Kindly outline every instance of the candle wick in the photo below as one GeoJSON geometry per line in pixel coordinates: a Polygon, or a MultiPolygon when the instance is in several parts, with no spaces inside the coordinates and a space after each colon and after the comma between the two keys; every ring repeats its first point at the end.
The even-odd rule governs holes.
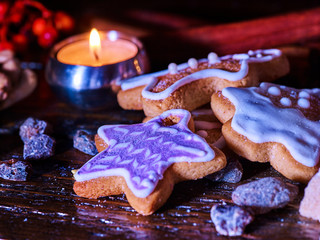
{"type": "Polygon", "coordinates": [[[97,62],[99,62],[99,57],[96,51],[93,51],[94,56],[97,62]]]}

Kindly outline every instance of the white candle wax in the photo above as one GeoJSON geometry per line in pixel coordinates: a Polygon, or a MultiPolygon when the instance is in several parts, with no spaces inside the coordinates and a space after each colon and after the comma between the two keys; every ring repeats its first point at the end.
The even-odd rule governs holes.
{"type": "Polygon", "coordinates": [[[113,41],[107,39],[101,40],[101,51],[99,54],[99,59],[97,60],[92,53],[90,49],[89,40],[82,40],[70,43],[59,50],[57,54],[57,59],[61,62],[67,64],[75,65],[94,66],[99,66],[117,63],[122,62],[129,59],[133,57],[137,54],[138,50],[137,46],[133,43],[129,41],[121,39],[117,39],[113,41]]]}

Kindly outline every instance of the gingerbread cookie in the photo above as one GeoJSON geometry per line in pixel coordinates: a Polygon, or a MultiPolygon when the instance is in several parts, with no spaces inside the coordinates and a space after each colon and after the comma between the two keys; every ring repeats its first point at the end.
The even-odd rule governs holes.
{"type": "Polygon", "coordinates": [[[176,109],[165,112],[159,116],[145,123],[130,125],[117,125],[103,126],[98,129],[98,134],[96,142],[97,148],[101,152],[86,163],[74,176],[76,180],[74,184],[74,190],[78,195],[83,197],[94,198],[125,193],[128,201],[133,208],[142,215],[150,215],[163,205],[169,197],[173,189],[175,183],[186,180],[201,178],[209,174],[217,171],[223,168],[226,164],[226,159],[223,153],[219,149],[210,147],[203,138],[193,133],[187,126],[191,117],[189,111],[176,109]]]}
{"type": "Polygon", "coordinates": [[[286,57],[277,49],[262,50],[250,51],[245,54],[240,54],[228,55],[220,58],[214,53],[210,53],[207,59],[202,59],[198,61],[193,58],[186,63],[179,65],[171,63],[167,70],[140,76],[125,81],[121,86],[122,90],[118,94],[118,101],[121,107],[125,109],[129,109],[144,110],[146,116],[154,117],[167,110],[179,108],[191,111],[209,102],[212,94],[229,86],[239,87],[248,86],[256,86],[261,81],[272,81],[288,73],[289,71],[289,65],[286,57]]]}
{"type": "Polygon", "coordinates": [[[296,89],[269,83],[262,83],[260,87],[242,88],[237,88],[229,87],[213,95],[211,105],[214,112],[218,119],[223,123],[222,132],[229,147],[240,155],[252,161],[265,162],[269,162],[278,171],[288,178],[300,182],[308,182],[311,178],[319,169],[320,147],[320,89],[296,89]]]}

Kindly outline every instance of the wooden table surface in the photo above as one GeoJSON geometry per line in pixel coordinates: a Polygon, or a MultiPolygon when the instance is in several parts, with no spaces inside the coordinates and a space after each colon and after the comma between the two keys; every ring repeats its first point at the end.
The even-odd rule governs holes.
{"type": "MultiPolygon", "coordinates": [[[[79,168],[91,157],[73,148],[72,137],[77,129],[85,129],[96,131],[98,127],[104,124],[133,123],[141,122],[144,116],[141,111],[125,111],[116,106],[112,109],[107,109],[95,112],[83,111],[67,105],[58,101],[53,94],[44,79],[43,71],[37,71],[39,82],[36,90],[30,97],[5,110],[0,111],[0,160],[14,158],[22,158],[23,144],[19,136],[19,126],[29,116],[48,121],[53,125],[55,138],[57,142],[56,154],[49,159],[37,162],[32,162],[34,172],[30,180],[23,182],[14,182],[0,179],[0,239],[155,239],[229,239],[218,234],[210,218],[210,210],[214,203],[231,202],[231,193],[238,185],[251,180],[267,176],[281,176],[267,164],[253,163],[245,160],[241,160],[244,170],[243,179],[239,184],[213,182],[207,179],[180,183],[175,186],[173,193],[166,204],[151,216],[142,216],[136,213],[129,205],[124,195],[105,197],[95,200],[78,197],[73,191],[73,180],[71,170],[79,168]]],[[[244,235],[232,239],[319,239],[320,233],[320,223],[300,216],[298,212],[299,205],[303,196],[305,184],[293,183],[299,186],[299,196],[292,202],[282,209],[274,210],[266,214],[256,216],[255,220],[247,227],[244,235]]],[[[307,87],[319,87],[319,51],[309,51],[311,46],[319,49],[319,41],[314,43],[299,45],[300,55],[291,55],[292,70],[290,75],[282,80],[286,84],[307,87]]],[[[151,62],[158,65],[152,65],[154,70],[162,67],[163,60],[152,56],[151,62]]],[[[188,55],[184,53],[179,56],[184,58],[188,55]]]]}
{"type": "MultiPolygon", "coordinates": [[[[45,81],[40,78],[39,84],[35,92],[25,100],[8,109],[0,111],[0,160],[8,159],[12,157],[21,158],[23,145],[18,132],[19,125],[29,116],[45,120],[51,123],[54,128],[54,136],[57,141],[57,147],[56,154],[50,159],[32,163],[34,172],[30,180],[23,182],[14,182],[0,179],[0,239],[101,239],[106,238],[137,239],[226,239],[217,234],[210,218],[210,209],[214,203],[231,201],[231,193],[238,184],[212,182],[207,179],[180,183],[176,185],[172,195],[168,201],[161,209],[151,216],[142,216],[138,214],[131,208],[123,195],[106,197],[95,200],[78,197],[72,190],[73,182],[71,170],[78,168],[91,157],[72,147],[72,137],[77,129],[88,129],[94,131],[102,124],[125,123],[141,122],[144,113],[137,111],[127,111],[117,108],[95,112],[85,112],[61,103],[54,97],[45,81]]],[[[283,209],[274,210],[267,214],[256,216],[254,222],[247,227],[246,234],[237,239],[318,239],[320,232],[320,223],[300,216],[298,212],[299,204],[303,194],[304,185],[296,183],[300,188],[299,197],[283,209]]],[[[251,163],[243,161],[244,172],[243,181],[250,180],[266,176],[281,176],[267,164],[251,163]]]]}

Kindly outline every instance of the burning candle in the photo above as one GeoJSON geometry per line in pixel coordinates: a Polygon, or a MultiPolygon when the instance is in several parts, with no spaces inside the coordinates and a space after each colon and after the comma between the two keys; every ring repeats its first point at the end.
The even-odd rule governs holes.
{"type": "Polygon", "coordinates": [[[90,110],[95,110],[109,107],[113,107],[117,105],[117,99],[116,94],[120,87],[121,82],[128,78],[144,73],[148,71],[149,63],[142,43],[137,38],[115,30],[109,31],[99,31],[93,30],[91,34],[87,33],[72,36],[54,45],[50,53],[50,57],[46,66],[46,78],[54,93],[63,101],[81,109],[90,110]]]}
{"type": "Polygon", "coordinates": [[[133,42],[123,39],[118,38],[117,32],[111,31],[100,40],[100,35],[96,29],[93,29],[90,34],[90,39],[84,39],[70,43],[63,47],[58,51],[57,56],[58,61],[66,64],[77,65],[91,66],[95,67],[112,64],[125,61],[136,56],[138,52],[138,48],[133,42]]]}

